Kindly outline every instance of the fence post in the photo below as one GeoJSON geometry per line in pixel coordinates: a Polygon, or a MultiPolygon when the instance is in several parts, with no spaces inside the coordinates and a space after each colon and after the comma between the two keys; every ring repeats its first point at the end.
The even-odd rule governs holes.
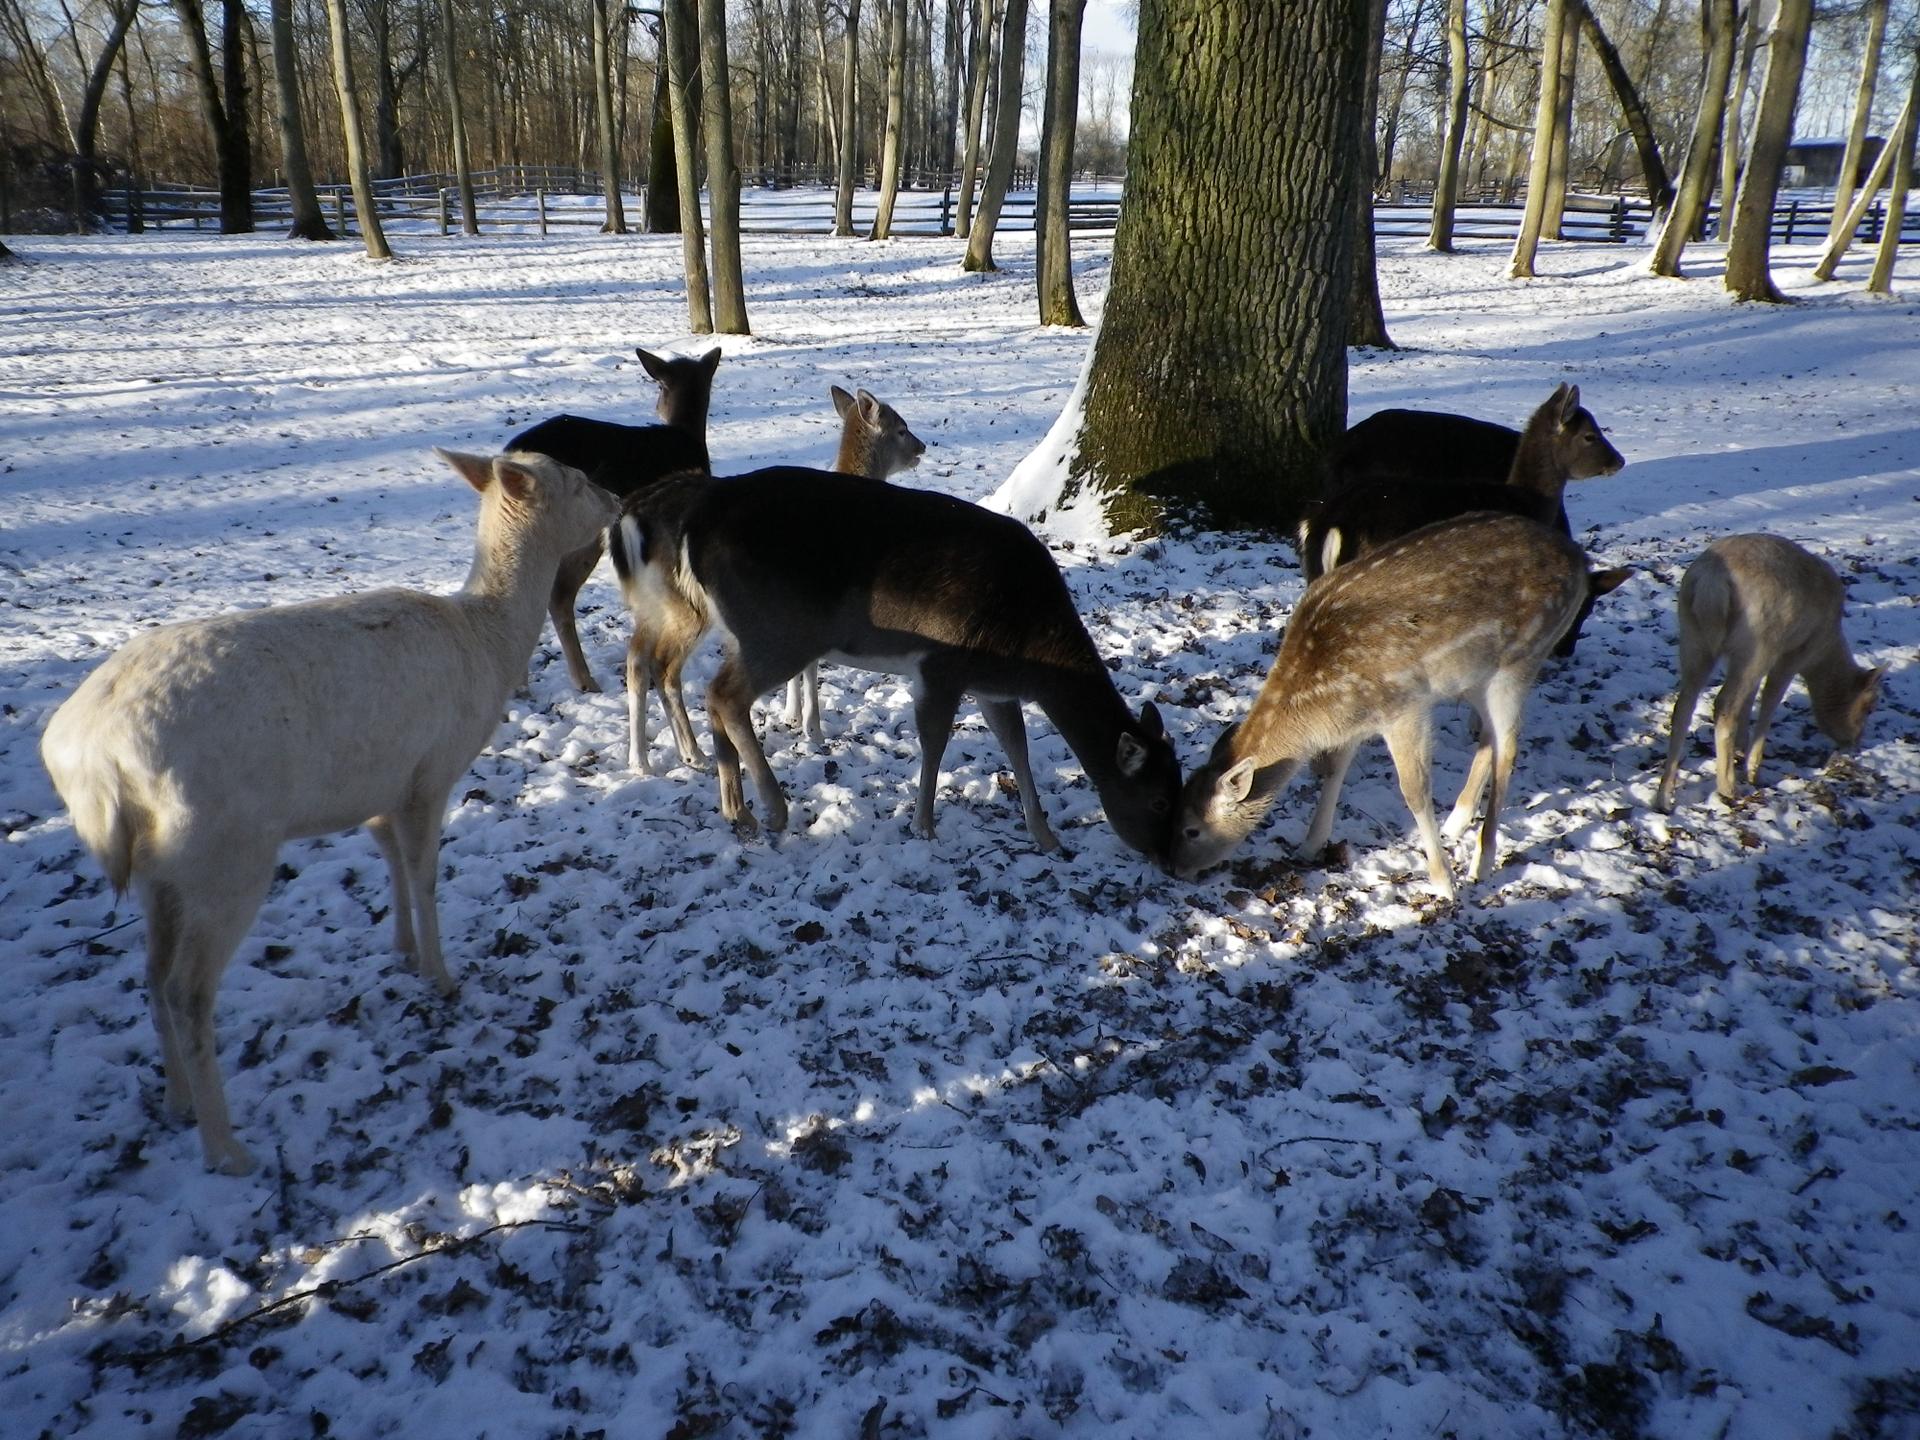
{"type": "Polygon", "coordinates": [[[546,237],[548,233],[548,222],[546,206],[546,190],[542,188],[536,191],[536,196],[540,233],[542,237],[546,237]]]}
{"type": "Polygon", "coordinates": [[[1790,202],[1787,215],[1785,232],[1783,243],[1792,244],[1794,240],[1796,223],[1800,204],[1797,198],[1790,202]]]}
{"type": "Polygon", "coordinates": [[[1627,240],[1627,214],[1624,198],[1617,196],[1609,213],[1610,222],[1609,233],[1612,242],[1623,243],[1627,240]]]}
{"type": "Polygon", "coordinates": [[[343,237],[347,234],[346,210],[344,192],[337,187],[334,191],[334,197],[336,216],[336,227],[343,237]]]}
{"type": "Polygon", "coordinates": [[[1876,242],[1881,238],[1884,213],[1883,203],[1876,201],[1869,212],[1869,232],[1867,238],[1868,242],[1876,242]]]}
{"type": "Polygon", "coordinates": [[[439,193],[439,227],[441,236],[445,236],[450,233],[449,218],[449,196],[446,188],[440,188],[439,193]]]}
{"type": "Polygon", "coordinates": [[[954,233],[951,225],[950,214],[952,198],[952,189],[950,185],[943,191],[941,207],[939,233],[943,236],[950,236],[954,233]]]}

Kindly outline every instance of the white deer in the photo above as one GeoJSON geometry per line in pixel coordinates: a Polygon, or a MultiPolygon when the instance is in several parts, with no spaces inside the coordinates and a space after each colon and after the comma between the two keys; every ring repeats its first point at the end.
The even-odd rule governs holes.
{"type": "Polygon", "coordinates": [[[481,496],[476,553],[466,583],[453,596],[389,589],[173,624],[135,637],[95,670],[51,718],[42,741],[42,758],[85,846],[102,865],[117,892],[133,885],[147,921],[149,1001],[162,1050],[169,1111],[196,1118],[208,1166],[230,1174],[247,1173],[255,1162],[233,1133],[215,1054],[213,1008],[217,983],[266,896],[283,842],[367,825],[390,869],[396,946],[444,996],[455,989],[442,958],[435,897],[440,831],[450,791],[499,724],[502,703],[525,674],[561,558],[588,546],[619,510],[615,499],[579,472],[538,455],[477,456],[439,452],[481,496]]]}

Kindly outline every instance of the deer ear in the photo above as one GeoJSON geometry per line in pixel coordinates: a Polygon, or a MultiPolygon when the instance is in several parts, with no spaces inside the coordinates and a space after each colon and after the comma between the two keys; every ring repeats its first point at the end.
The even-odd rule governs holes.
{"type": "Polygon", "coordinates": [[[830,397],[839,416],[844,418],[849,410],[856,404],[855,397],[837,384],[830,386],[830,397]]]}
{"type": "Polygon", "coordinates": [[[1256,767],[1251,756],[1242,759],[1221,775],[1216,783],[1217,792],[1231,803],[1245,802],[1251,792],[1256,767]]]}
{"type": "Polygon", "coordinates": [[[506,496],[517,503],[525,504],[530,501],[539,484],[539,478],[533,469],[515,458],[504,455],[494,458],[491,466],[493,477],[497,480],[506,496]]]}
{"type": "Polygon", "coordinates": [[[881,403],[868,390],[860,389],[856,393],[856,400],[859,406],[862,419],[869,427],[877,429],[880,423],[881,403]]]}
{"type": "Polygon", "coordinates": [[[447,463],[477,492],[484,493],[493,481],[493,467],[490,458],[463,452],[456,452],[436,447],[434,453],[447,463]]]}
{"type": "Polygon", "coordinates": [[[1626,566],[1612,568],[1591,572],[1590,577],[1591,593],[1596,597],[1607,594],[1616,589],[1635,573],[1634,567],[1626,566]]]}
{"type": "Polygon", "coordinates": [[[720,347],[715,347],[701,357],[699,363],[710,378],[716,369],[724,353],[720,347]]]}
{"type": "Polygon", "coordinates": [[[1580,392],[1577,385],[1563,384],[1561,388],[1562,395],[1560,410],[1561,424],[1570,423],[1580,408],[1580,392]]]}
{"type": "Polygon", "coordinates": [[[1150,738],[1157,739],[1164,738],[1165,730],[1162,718],[1153,702],[1145,702],[1139,711],[1139,719],[1142,728],[1150,738]]]}
{"type": "Polygon", "coordinates": [[[655,381],[664,383],[665,375],[666,359],[637,346],[635,352],[643,367],[655,381]]]}
{"type": "Polygon", "coordinates": [[[1116,763],[1121,774],[1129,779],[1137,777],[1145,767],[1149,751],[1137,738],[1123,731],[1119,736],[1116,752],[1116,763]]]}

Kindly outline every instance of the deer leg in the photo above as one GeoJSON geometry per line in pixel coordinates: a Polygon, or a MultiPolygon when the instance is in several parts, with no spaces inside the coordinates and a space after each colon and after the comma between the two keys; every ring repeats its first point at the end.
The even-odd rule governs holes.
{"type": "Polygon", "coordinates": [[[783,791],[773,774],[751,723],[751,706],[755,691],[748,680],[740,655],[736,651],[724,660],[709,689],[708,706],[718,767],[722,814],[744,836],[752,836],[759,827],[745,805],[740,770],[742,758],[753,777],[769,830],[784,830],[788,820],[788,807],[783,791]]]}
{"type": "Polygon", "coordinates": [[[699,748],[685,703],[682,687],[682,670],[704,628],[691,612],[675,611],[655,639],[653,654],[653,669],[681,762],[691,768],[703,770],[708,767],[707,757],[699,748]]]}
{"type": "Polygon", "coordinates": [[[263,855],[226,855],[209,867],[208,882],[181,892],[177,948],[161,987],[174,1034],[173,1054],[184,1074],[208,1167],[222,1173],[239,1175],[251,1172],[256,1162],[234,1136],[215,1053],[213,1010],[218,981],[253,921],[272,879],[272,849],[263,855]]]}
{"type": "Polygon", "coordinates": [[[1301,844],[1299,853],[1303,859],[1311,861],[1319,857],[1328,846],[1336,814],[1338,798],[1346,775],[1358,747],[1358,741],[1313,757],[1312,769],[1322,782],[1316,805],[1307,833],[1301,844]]]}
{"type": "Polygon", "coordinates": [[[646,701],[652,673],[652,645],[637,624],[628,644],[625,666],[627,707],[629,722],[629,767],[637,773],[651,772],[650,745],[646,727],[646,701]]]}
{"type": "Polygon", "coordinates": [[[178,962],[181,945],[181,908],[178,894],[170,885],[141,878],[137,882],[147,923],[148,952],[147,975],[149,1007],[161,1047],[166,1109],[175,1119],[190,1119],[193,1113],[192,1092],[188,1082],[183,1033],[170,1005],[169,981],[178,962]]]}
{"type": "MultiPolygon", "coordinates": [[[[1488,739],[1485,752],[1491,761],[1491,789],[1481,827],[1479,851],[1474,872],[1476,882],[1484,883],[1490,877],[1496,860],[1498,825],[1516,758],[1522,712],[1534,675],[1498,675],[1488,694],[1485,721],[1488,739]]],[[[1476,754],[1475,770],[1481,769],[1481,757],[1476,754]]]]}
{"type": "Polygon", "coordinates": [[[1655,799],[1655,808],[1663,812],[1671,812],[1677,776],[1699,698],[1712,667],[1714,657],[1689,639],[1683,631],[1680,644],[1678,684],[1670,722],[1667,757],[1655,799]]]}
{"type": "Polygon", "coordinates": [[[825,738],[820,699],[819,665],[815,662],[805,666],[800,678],[803,684],[803,705],[802,726],[807,736],[817,744],[823,743],[825,738]]]}
{"type": "Polygon", "coordinates": [[[390,818],[406,870],[413,907],[417,944],[414,957],[419,972],[442,997],[450,997],[457,989],[444,964],[439,934],[436,893],[439,850],[448,790],[433,788],[431,800],[414,793],[390,818]]]}
{"type": "Polygon", "coordinates": [[[934,806],[941,762],[951,734],[961,695],[960,689],[945,680],[927,675],[923,670],[915,699],[915,717],[922,748],[921,777],[912,828],[921,838],[934,839],[934,806]]]}
{"type": "Polygon", "coordinates": [[[597,693],[601,688],[588,666],[578,637],[575,611],[579,592],[604,553],[604,540],[597,537],[592,544],[563,557],[550,593],[548,611],[574,684],[582,691],[597,693]]]}
{"type": "Polygon", "coordinates": [[[1025,824],[1041,852],[1052,853],[1060,850],[1060,843],[1050,828],[1038,799],[1030,765],[1023,713],[1019,700],[979,701],[986,722],[1008,757],[1019,793],[1025,824]]]}
{"type": "Polygon", "coordinates": [[[1792,682],[1795,672],[1789,663],[1782,661],[1768,674],[1762,687],[1746,753],[1745,778],[1749,786],[1756,784],[1769,725],[1778,706],[1792,682]]]}
{"type": "Polygon", "coordinates": [[[1757,664],[1750,656],[1733,662],[1716,698],[1714,709],[1716,792],[1729,805],[1737,799],[1736,769],[1738,758],[1746,748],[1749,714],[1762,677],[1757,664]]]}
{"type": "Polygon", "coordinates": [[[1463,786],[1441,831],[1443,839],[1450,842],[1459,838],[1471,825],[1493,764],[1495,752],[1495,729],[1489,715],[1485,696],[1470,696],[1469,701],[1478,732],[1478,742],[1463,786]]]}
{"type": "Polygon", "coordinates": [[[417,952],[413,915],[413,903],[407,863],[390,821],[387,817],[375,817],[368,821],[366,827],[375,840],[388,866],[391,884],[393,921],[393,948],[401,955],[413,955],[417,952]]]}
{"type": "Polygon", "coordinates": [[[1433,813],[1431,787],[1429,714],[1424,710],[1418,710],[1392,723],[1383,733],[1395,766],[1402,794],[1417,826],[1427,858],[1429,879],[1444,898],[1453,899],[1455,892],[1433,813]]]}

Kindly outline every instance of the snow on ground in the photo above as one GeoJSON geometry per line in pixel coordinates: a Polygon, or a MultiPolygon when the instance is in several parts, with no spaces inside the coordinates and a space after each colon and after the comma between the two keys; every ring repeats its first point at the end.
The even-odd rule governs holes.
{"type": "MultiPolygon", "coordinates": [[[[34,750],[48,713],[115,645],[156,622],[388,583],[454,588],[469,560],[473,500],[428,446],[487,448],[553,411],[646,420],[652,396],[632,346],[687,348],[675,239],[412,237],[393,266],[259,236],[33,240],[34,266],[0,273],[0,933],[12,1002],[0,1025],[0,1406],[8,1435],[185,1436],[1913,1436],[1920,1433],[1920,983],[1913,922],[1920,833],[1920,306],[1862,295],[1860,260],[1831,288],[1806,284],[1807,251],[1782,257],[1793,308],[1732,306],[1712,280],[1653,282],[1628,250],[1550,247],[1539,283],[1505,282],[1500,247],[1443,258],[1388,244],[1382,282],[1400,353],[1355,356],[1352,411],[1420,404],[1515,422],[1571,378],[1631,463],[1569,496],[1577,527],[1606,561],[1641,566],[1536,691],[1495,880],[1454,909],[1432,899],[1383,747],[1368,746],[1349,781],[1334,869],[1289,863],[1310,802],[1303,786],[1229,867],[1193,884],[1158,875],[1118,843],[1060,739],[1035,717],[1036,770],[1068,857],[1030,847],[992,739],[970,711],[948,754],[935,843],[908,833],[917,746],[902,683],[829,666],[825,749],[769,732],[797,817],[789,835],[743,845],[719,820],[710,776],[628,773],[622,696],[574,694],[549,637],[447,819],[440,915],[460,995],[441,1004],[388,948],[384,868],[362,834],[296,844],[218,996],[220,1054],[239,1133],[266,1162],[246,1181],[204,1174],[196,1138],[164,1121],[136,915],[79,851],[34,750]],[[1856,653],[1892,670],[1862,751],[1831,762],[1797,687],[1775,723],[1762,789],[1730,813],[1711,799],[1704,718],[1671,819],[1648,810],[1671,694],[1673,584],[1705,541],[1747,528],[1790,535],[1838,563],[1856,653]]],[[[1046,432],[1076,379],[1085,337],[1033,328],[1030,245],[1010,238],[998,276],[962,276],[952,243],[753,239],[748,250],[755,339],[724,341],[711,434],[720,469],[832,456],[828,383],[868,385],[932,443],[915,483],[982,498],[1046,432]]],[[[1285,544],[1236,533],[1057,550],[1125,695],[1158,700],[1190,765],[1255,691],[1301,581],[1285,544]]],[[[615,682],[625,632],[606,576],[589,584],[582,633],[600,675],[615,682]]],[[[1459,783],[1468,742],[1455,714],[1436,741],[1440,788],[1459,783]]],[[[1108,256],[1083,244],[1080,289],[1097,311],[1108,256]]]]}

